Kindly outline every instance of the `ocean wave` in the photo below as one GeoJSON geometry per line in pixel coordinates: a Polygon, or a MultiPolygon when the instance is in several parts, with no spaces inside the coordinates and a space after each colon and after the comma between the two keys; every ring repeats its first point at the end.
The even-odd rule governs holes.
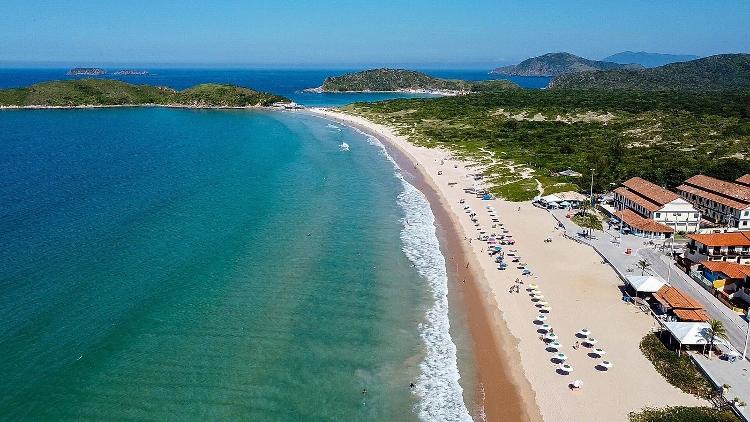
{"type": "Polygon", "coordinates": [[[415,393],[421,398],[415,407],[420,419],[427,421],[472,421],[463,399],[463,390],[459,382],[460,376],[457,365],[457,350],[449,331],[450,326],[448,310],[448,280],[445,259],[440,250],[436,232],[435,219],[427,199],[422,192],[406,181],[392,158],[378,139],[361,131],[356,130],[366,136],[369,143],[379,147],[381,152],[396,168],[395,176],[402,181],[403,189],[398,198],[398,202],[403,211],[401,238],[403,251],[421,276],[428,282],[433,298],[432,306],[426,312],[425,321],[419,325],[420,335],[425,345],[426,355],[420,365],[421,373],[416,382],[415,393]]]}

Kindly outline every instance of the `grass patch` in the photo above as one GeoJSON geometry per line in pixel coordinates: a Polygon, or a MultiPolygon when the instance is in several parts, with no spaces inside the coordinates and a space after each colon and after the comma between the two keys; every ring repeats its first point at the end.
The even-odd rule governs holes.
{"type": "Polygon", "coordinates": [[[532,200],[538,193],[536,181],[532,178],[525,178],[517,181],[501,185],[495,186],[490,190],[494,195],[509,201],[525,201],[532,200]]]}
{"type": "Polygon", "coordinates": [[[594,214],[590,214],[576,213],[571,219],[574,223],[581,227],[596,230],[603,231],[602,221],[594,214]]]}
{"type": "Polygon", "coordinates": [[[688,356],[684,354],[680,356],[674,351],[669,350],[654,333],[650,333],[641,340],[640,348],[646,357],[651,361],[655,368],[669,383],[683,391],[701,398],[709,398],[713,390],[712,386],[688,356]]]}
{"type": "Polygon", "coordinates": [[[691,407],[678,406],[674,407],[668,407],[659,409],[651,408],[646,408],[638,412],[631,412],[629,415],[629,422],[739,422],[739,420],[730,410],[720,411],[714,408],[704,407],[691,407]]]}

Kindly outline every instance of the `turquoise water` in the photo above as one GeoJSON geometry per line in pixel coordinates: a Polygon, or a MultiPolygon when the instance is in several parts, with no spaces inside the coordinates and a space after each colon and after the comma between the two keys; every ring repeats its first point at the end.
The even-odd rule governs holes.
{"type": "Polygon", "coordinates": [[[376,142],[352,130],[298,113],[137,108],[131,109],[0,111],[0,340],[3,358],[0,362],[0,415],[9,419],[115,419],[392,420],[468,418],[456,369],[456,350],[448,333],[445,264],[438,252],[432,216],[422,195],[402,179],[376,142]],[[338,145],[345,140],[352,147],[346,153],[338,145]]]}

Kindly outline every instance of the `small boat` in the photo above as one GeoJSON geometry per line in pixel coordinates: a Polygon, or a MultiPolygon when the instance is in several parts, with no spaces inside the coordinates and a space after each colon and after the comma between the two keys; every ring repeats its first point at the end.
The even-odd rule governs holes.
{"type": "Polygon", "coordinates": [[[345,142],[342,142],[339,146],[340,150],[343,151],[348,151],[350,150],[350,146],[345,142]]]}

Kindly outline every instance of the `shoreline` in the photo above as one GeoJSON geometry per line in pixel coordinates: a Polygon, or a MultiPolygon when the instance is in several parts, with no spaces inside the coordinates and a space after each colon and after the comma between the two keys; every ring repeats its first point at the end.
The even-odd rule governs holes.
{"type": "Polygon", "coordinates": [[[379,140],[402,171],[412,176],[411,183],[426,196],[434,215],[439,235],[441,251],[444,255],[449,279],[449,290],[458,290],[469,329],[476,368],[476,383],[473,387],[476,398],[481,399],[479,411],[490,421],[542,421],[533,390],[520,369],[520,357],[517,350],[517,340],[512,336],[482,275],[478,273],[479,266],[474,255],[462,240],[463,232],[452,214],[444,197],[421,166],[413,165],[419,161],[394,140],[373,128],[354,121],[348,115],[310,107],[306,112],[356,129],[379,140]],[[468,268],[464,268],[463,262],[469,263],[468,268]]]}
{"type": "Polygon", "coordinates": [[[397,93],[420,94],[426,94],[438,96],[451,96],[466,95],[470,92],[456,91],[450,91],[418,89],[408,89],[386,90],[355,90],[335,91],[325,90],[322,87],[302,89],[303,92],[321,94],[347,94],[366,93],[370,94],[377,93],[397,93]]]}
{"type": "Polygon", "coordinates": [[[483,169],[475,163],[455,158],[449,150],[415,145],[389,127],[333,109],[308,109],[312,114],[358,129],[377,138],[396,156],[402,156],[399,167],[417,176],[416,186],[429,200],[441,236],[441,248],[448,264],[452,258],[470,266],[449,268],[449,287],[461,291],[476,363],[477,389],[484,387],[486,420],[533,420],[566,421],[595,420],[627,421],[629,413],[648,407],[685,406],[710,406],[709,402],[686,393],[669,384],[640,350],[640,341],[657,326],[652,318],[622,301],[621,278],[608,266],[602,265],[600,256],[590,248],[565,238],[557,228],[558,223],[548,211],[533,206],[530,202],[486,201],[464,193],[462,187],[473,183],[472,174],[483,169]],[[485,250],[487,244],[476,239],[479,227],[494,232],[512,233],[515,244],[504,248],[522,260],[501,272],[485,250]],[[539,315],[544,315],[561,344],[556,350],[542,340],[543,327],[539,315]],[[577,333],[584,328],[595,334],[597,345],[577,345],[581,339],[577,333]],[[502,224],[495,229],[485,205],[495,206],[502,224]],[[560,370],[558,352],[564,352],[564,360],[572,369],[566,372],[560,370]],[[545,296],[532,298],[529,284],[536,284],[545,296]],[[464,205],[471,206],[478,219],[476,224],[465,214],[464,205]],[[570,386],[574,380],[582,380],[585,387],[573,390],[570,386]],[[521,267],[532,270],[528,277],[521,274],[521,267]],[[602,360],[610,362],[609,367],[602,369],[602,360]],[[592,353],[596,347],[602,353],[592,353]]]}

